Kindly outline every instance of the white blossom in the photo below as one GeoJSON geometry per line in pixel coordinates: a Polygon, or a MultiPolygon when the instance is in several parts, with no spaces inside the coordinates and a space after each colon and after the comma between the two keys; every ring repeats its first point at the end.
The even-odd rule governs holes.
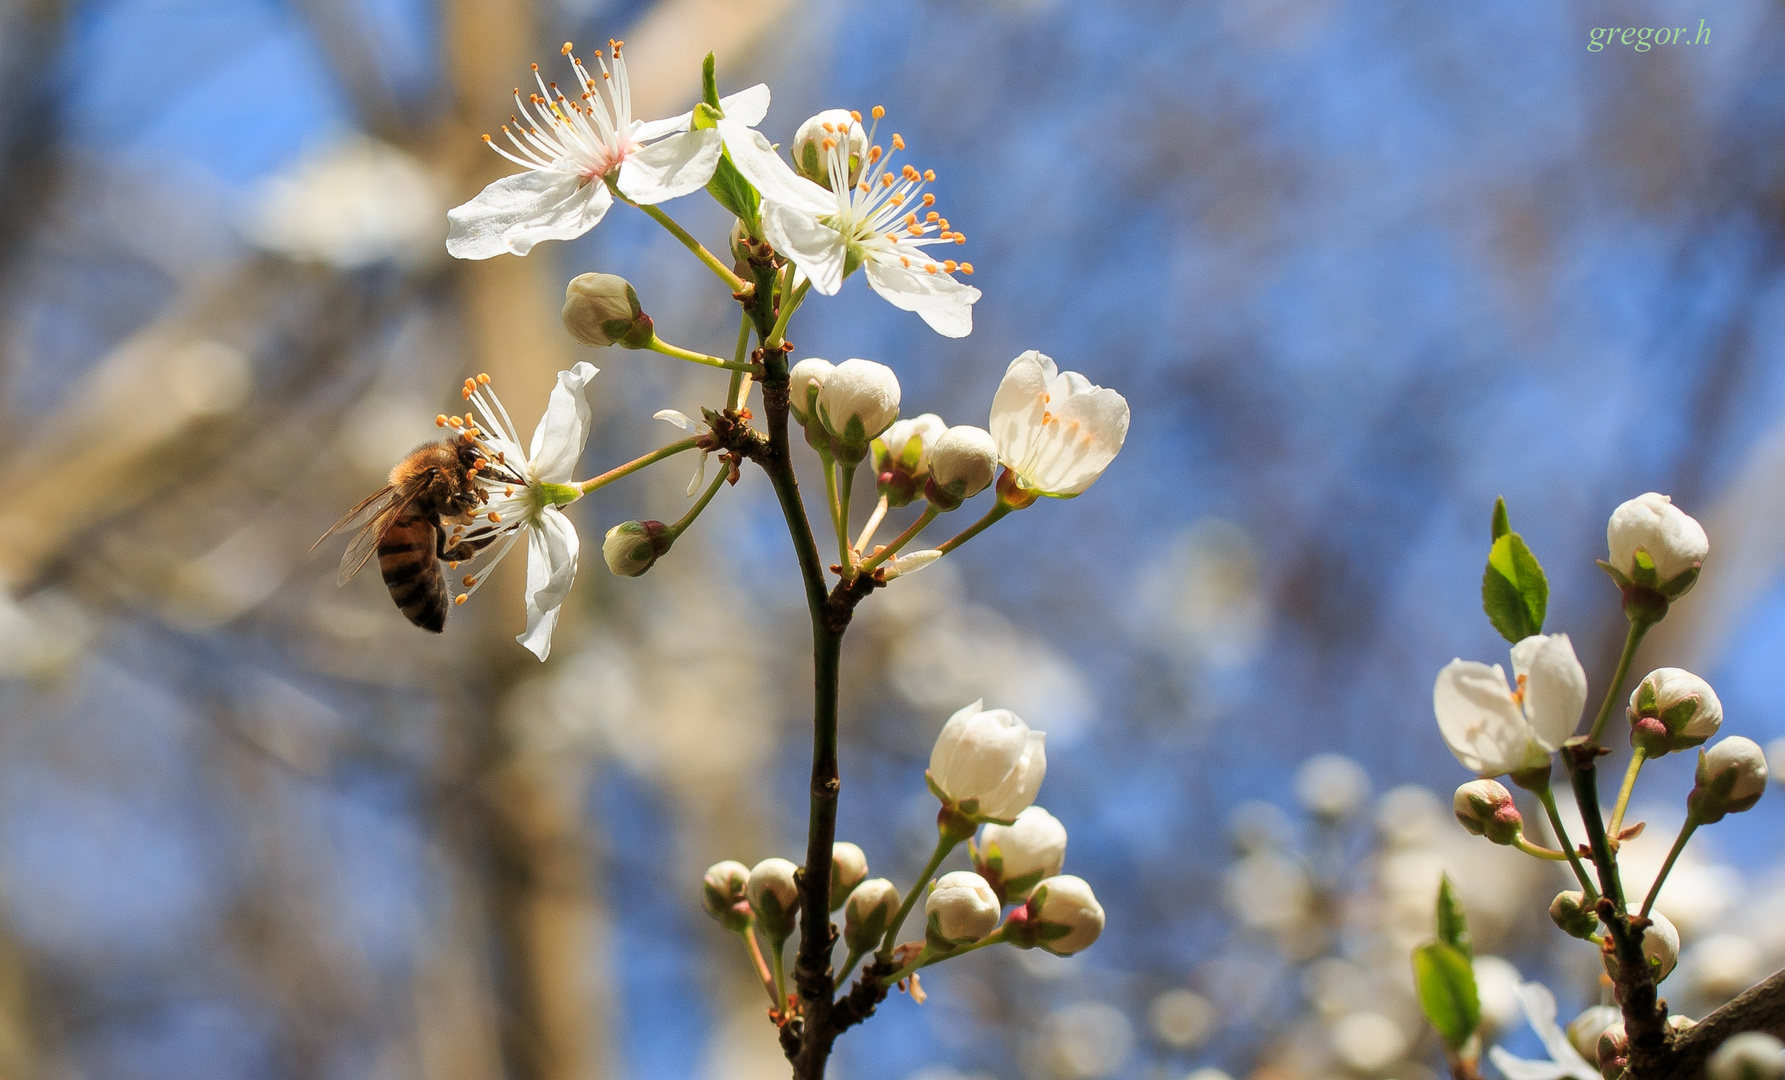
{"type": "Polygon", "coordinates": [[[1022,487],[1043,495],[1063,497],[1075,496],[1090,487],[1122,448],[1131,418],[1127,401],[1116,391],[1094,385],[1077,372],[1059,372],[1052,359],[1031,349],[1011,361],[994,397],[989,427],[998,447],[1000,461],[1014,473],[1022,487]]]}
{"type": "Polygon", "coordinates": [[[995,479],[998,462],[997,443],[985,429],[969,425],[957,425],[948,428],[937,440],[930,456],[929,467],[931,485],[925,492],[942,508],[960,503],[984,490],[995,479]]]}
{"type": "MultiPolygon", "coordinates": [[[[954,272],[973,273],[971,264],[935,257],[924,249],[935,245],[964,243],[965,237],[934,209],[934,195],[923,191],[936,175],[907,164],[895,171],[888,166],[894,153],[905,148],[901,135],[891,137],[892,154],[870,145],[859,178],[852,181],[851,156],[862,143],[872,143],[876,129],[862,132],[859,115],[849,114],[846,127],[833,121],[819,142],[828,186],[804,177],[788,165],[761,134],[721,121],[734,165],[761,192],[764,234],[772,245],[793,261],[820,294],[835,295],[850,272],[862,267],[873,290],[897,308],[917,313],[936,331],[948,337],[966,337],[972,329],[972,307],[981,292],[955,279],[954,272]]],[[[876,125],[884,110],[874,109],[876,125]]]]}
{"type": "Polygon", "coordinates": [[[816,398],[835,368],[828,360],[812,357],[803,359],[794,365],[789,371],[790,410],[795,420],[804,426],[815,420],[816,398]]]}
{"type": "Polygon", "coordinates": [[[867,877],[868,865],[865,855],[859,846],[850,842],[833,842],[830,910],[835,911],[841,908],[853,890],[867,877]]]}
{"type": "Polygon", "coordinates": [[[1553,994],[1540,983],[1526,982],[1518,985],[1518,993],[1528,1021],[1550,1055],[1548,1061],[1519,1059],[1496,1045],[1489,1052],[1490,1059],[1507,1080],[1600,1080],[1599,1069],[1584,1058],[1557,1024],[1557,1008],[1553,994]]]}
{"type": "MultiPolygon", "coordinates": [[[[634,203],[655,204],[699,190],[712,178],[724,149],[725,133],[718,128],[694,129],[692,112],[651,123],[634,119],[628,77],[619,42],[611,42],[611,63],[597,50],[595,73],[586,68],[567,41],[561,51],[570,58],[575,78],[574,98],[547,81],[533,65],[537,89],[524,102],[516,89],[517,115],[502,129],[513,150],[484,135],[489,146],[524,170],[491,183],[477,197],[449,212],[448,252],[457,258],[482,259],[505,253],[526,255],[537,242],[577,238],[598,224],[614,201],[609,182],[634,203]]],[[[767,85],[760,84],[720,100],[730,133],[746,131],[765,116],[771,97],[767,85]]]]}
{"type": "Polygon", "coordinates": [[[1684,669],[1668,667],[1657,669],[1646,676],[1631,693],[1628,716],[1633,726],[1633,741],[1642,743],[1653,756],[1702,744],[1717,733],[1723,718],[1720,699],[1704,679],[1684,669]]]}
{"type": "Polygon", "coordinates": [[[1541,765],[1574,732],[1587,696],[1586,677],[1566,634],[1528,636],[1511,649],[1516,686],[1509,689],[1502,666],[1455,659],[1440,671],[1434,687],[1434,708],[1440,731],[1451,751],[1466,768],[1482,776],[1494,776],[1541,765]]]}
{"type": "Polygon", "coordinates": [[[462,603],[478,588],[524,534],[529,547],[526,593],[527,630],[516,639],[543,661],[548,657],[561,603],[568,596],[577,569],[579,545],[577,530],[559,508],[582,495],[570,482],[588,435],[592,415],[584,390],[599,369],[583,361],[565,371],[561,371],[528,450],[523,450],[513,424],[485,375],[466,382],[464,393],[475,409],[475,422],[462,425],[494,467],[476,477],[486,501],[478,508],[474,522],[455,531],[452,539],[495,551],[480,571],[465,576],[456,603],[462,603]]]}
{"type": "Polygon", "coordinates": [[[862,359],[848,359],[826,375],[817,397],[816,407],[819,418],[830,433],[843,446],[865,449],[871,440],[883,433],[897,419],[900,402],[900,387],[895,373],[885,365],[862,359]]]}
{"type": "Polygon", "coordinates": [[[934,792],[961,813],[977,820],[1009,824],[1033,802],[1046,772],[1045,733],[1031,730],[1016,714],[1004,709],[982,711],[983,701],[976,701],[951,715],[934,745],[927,777],[934,792]]]}
{"type": "Polygon", "coordinates": [[[1732,736],[1722,740],[1707,751],[1701,751],[1695,776],[1695,786],[1688,798],[1689,811],[1702,823],[1715,823],[1728,813],[1744,811],[1753,807],[1766,789],[1768,770],[1764,753],[1758,744],[1742,736],[1732,736]]]}
{"type": "Polygon", "coordinates": [[[988,824],[983,826],[973,848],[973,859],[976,869],[996,886],[1006,902],[1022,902],[1040,880],[1059,874],[1063,865],[1067,842],[1067,833],[1063,825],[1045,809],[1036,804],[1022,809],[1011,826],[988,824]]]}
{"type": "Polygon", "coordinates": [[[1072,874],[1048,877],[1037,885],[1028,903],[1028,923],[1039,947],[1056,955],[1070,956],[1090,946],[1100,936],[1105,924],[1105,913],[1088,883],[1072,874]]]}

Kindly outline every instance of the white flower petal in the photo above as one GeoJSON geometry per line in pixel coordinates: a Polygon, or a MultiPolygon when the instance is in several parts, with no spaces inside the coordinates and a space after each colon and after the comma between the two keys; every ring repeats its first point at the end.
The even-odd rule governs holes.
{"type": "Polygon", "coordinates": [[[613,201],[611,193],[600,180],[583,183],[575,173],[539,170],[516,174],[494,181],[470,201],[448,212],[449,228],[447,247],[450,256],[466,259],[483,259],[506,253],[526,255],[537,242],[555,239],[572,239],[588,231],[600,221],[613,201]]]}
{"type": "Polygon", "coordinates": [[[544,661],[549,655],[552,635],[562,603],[569,593],[577,568],[579,541],[575,528],[568,519],[553,506],[540,511],[537,523],[528,528],[528,565],[526,594],[527,630],[515,639],[544,661]]]}
{"type": "Polygon", "coordinates": [[[766,237],[777,250],[791,258],[810,278],[815,289],[823,295],[835,295],[842,286],[847,250],[842,234],[820,223],[813,217],[796,209],[765,201],[763,208],[763,224],[766,237]]]}
{"type": "Polygon", "coordinates": [[[655,204],[703,189],[712,178],[723,148],[721,139],[717,130],[707,129],[674,134],[630,154],[620,167],[616,185],[625,196],[640,204],[655,204]]]}
{"type": "Polygon", "coordinates": [[[653,419],[666,421],[691,433],[698,433],[700,427],[685,414],[677,410],[665,409],[653,414],[653,419]]]}
{"type": "Polygon", "coordinates": [[[991,409],[989,428],[997,444],[1000,459],[1006,465],[1029,458],[1032,445],[1042,427],[1042,420],[1048,404],[1048,386],[1057,374],[1054,361],[1033,349],[1020,355],[1011,362],[995,394],[991,409]]]}
{"type": "Polygon", "coordinates": [[[949,772],[960,741],[961,732],[983,709],[983,698],[958,710],[946,722],[933,747],[929,768],[932,778],[940,785],[949,772]]]}
{"type": "Polygon", "coordinates": [[[1532,636],[1518,643],[1513,649],[1514,675],[1525,675],[1524,711],[1530,723],[1532,738],[1547,750],[1554,751],[1575,732],[1588,697],[1587,678],[1566,634],[1532,636]]]}
{"type": "Polygon", "coordinates": [[[837,197],[827,189],[795,173],[789,164],[780,157],[766,137],[736,119],[728,118],[719,122],[718,127],[734,165],[739,171],[763,196],[764,201],[800,211],[810,216],[836,213],[838,204],[837,197]]]}
{"type": "Polygon", "coordinates": [[[749,127],[755,127],[765,117],[771,101],[770,89],[765,83],[759,83],[734,94],[720,98],[720,107],[725,119],[749,127]]]}
{"type": "Polygon", "coordinates": [[[1561,1080],[1572,1075],[1566,1067],[1550,1061],[1537,1061],[1517,1058],[1496,1045],[1489,1050],[1489,1058],[1507,1080],[1561,1080]]]}
{"type": "Polygon", "coordinates": [[[1531,741],[1529,726],[1512,697],[1502,667],[1456,659],[1440,671],[1434,686],[1434,710],[1441,734],[1454,755],[1470,771],[1484,775],[1499,775],[1525,766],[1531,741]]]}
{"type": "Polygon", "coordinates": [[[528,457],[530,479],[547,483],[568,483],[582,454],[588,433],[591,411],[585,396],[585,387],[599,370],[586,362],[579,362],[569,370],[560,372],[545,413],[536,429],[528,457]]]}
{"type": "Polygon", "coordinates": [[[693,497],[703,484],[709,455],[708,451],[702,450],[699,455],[697,467],[686,490],[687,497],[693,497]]]}
{"type": "Polygon", "coordinates": [[[972,328],[972,305],[982,296],[978,289],[961,283],[942,271],[931,273],[924,270],[918,256],[913,256],[913,269],[908,269],[895,259],[869,258],[865,267],[870,284],[876,293],[900,309],[918,313],[930,327],[944,336],[957,338],[968,336],[972,328]]]}

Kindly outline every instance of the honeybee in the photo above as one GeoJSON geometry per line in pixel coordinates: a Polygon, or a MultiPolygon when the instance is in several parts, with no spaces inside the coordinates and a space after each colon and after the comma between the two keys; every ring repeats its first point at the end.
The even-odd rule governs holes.
{"type": "Polygon", "coordinates": [[[311,549],[365,517],[340,562],[337,583],[344,584],[359,572],[376,551],[384,581],[396,605],[413,624],[431,632],[442,633],[449,604],[446,580],[440,562],[454,563],[472,558],[493,536],[466,540],[462,527],[449,533],[448,523],[469,523],[471,513],[487,498],[477,479],[512,480],[499,465],[493,465],[475,441],[475,431],[417,447],[392,469],[388,484],[363,500],[331,527],[311,549]]]}

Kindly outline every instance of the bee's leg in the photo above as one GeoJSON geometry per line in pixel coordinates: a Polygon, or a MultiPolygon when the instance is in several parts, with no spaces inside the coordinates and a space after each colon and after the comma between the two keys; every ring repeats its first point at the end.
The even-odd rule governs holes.
{"type": "Polygon", "coordinates": [[[448,547],[448,532],[444,529],[437,529],[437,555],[442,561],[453,562],[467,561],[495,539],[494,535],[484,537],[474,541],[460,541],[448,547]]]}

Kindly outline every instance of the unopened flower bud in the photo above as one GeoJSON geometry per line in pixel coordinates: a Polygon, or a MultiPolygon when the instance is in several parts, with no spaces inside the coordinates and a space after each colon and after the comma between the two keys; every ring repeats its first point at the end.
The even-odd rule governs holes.
{"type": "Polygon", "coordinates": [[[1087,882],[1073,875],[1060,875],[1047,878],[1038,884],[1022,909],[1012,913],[1006,925],[1005,939],[1020,948],[1039,947],[1056,955],[1069,956],[1090,946],[1100,935],[1105,923],[1105,914],[1087,882]]]}
{"type": "Polygon", "coordinates": [[[868,866],[864,853],[858,845],[848,842],[834,842],[833,846],[830,893],[830,912],[841,908],[852,892],[866,878],[868,866]]]}
{"type": "Polygon", "coordinates": [[[1716,734],[1724,716],[1718,696],[1705,680],[1683,669],[1669,667],[1657,669],[1646,676],[1632,693],[1627,714],[1631,727],[1631,743],[1652,757],[1700,745],[1716,734]]]}
{"type": "Polygon", "coordinates": [[[1730,736],[1707,750],[1700,750],[1695,786],[1688,797],[1688,811],[1693,820],[1705,825],[1719,821],[1727,814],[1744,811],[1754,806],[1765,790],[1768,774],[1764,751],[1753,741],[1741,736],[1730,736]]]}
{"type": "Polygon", "coordinates": [[[899,415],[900,388],[895,374],[889,367],[869,360],[850,359],[835,367],[825,380],[816,402],[817,415],[835,441],[833,449],[839,462],[849,466],[857,463],[866,455],[869,442],[888,428],[899,415]]]}
{"type": "Polygon", "coordinates": [[[1020,812],[1032,803],[1046,772],[1045,733],[1032,730],[1010,710],[984,710],[979,700],[957,711],[945,724],[934,746],[926,779],[932,791],[946,806],[975,821],[1012,824],[1020,812]]]}
{"type": "Polygon", "coordinates": [[[661,555],[669,550],[675,539],[664,523],[655,520],[623,522],[613,527],[606,533],[602,548],[603,557],[611,572],[619,576],[636,577],[645,573],[661,555]]]}
{"type": "Polygon", "coordinates": [[[795,134],[792,154],[796,172],[808,179],[827,188],[835,189],[834,179],[849,187],[859,180],[868,149],[866,133],[848,110],[830,109],[813,116],[800,125],[795,134]],[[835,144],[845,144],[847,152],[848,176],[834,178],[829,174],[830,148],[825,145],[827,140],[835,144]]]}
{"type": "Polygon", "coordinates": [[[751,910],[747,896],[749,869],[733,859],[715,864],[706,871],[703,880],[703,904],[708,914],[731,932],[741,932],[749,927],[751,919],[751,910]]]}
{"type": "Polygon", "coordinates": [[[1553,900],[1549,910],[1552,921],[1564,932],[1576,938],[1586,939],[1597,931],[1598,921],[1596,913],[1587,905],[1583,891],[1561,891],[1553,900]]]}
{"type": "Polygon", "coordinates": [[[1453,807],[1456,818],[1470,833],[1483,836],[1495,844],[1512,846],[1522,835],[1522,817],[1509,790],[1495,780],[1481,779],[1458,786],[1453,799],[1453,807]]]}
{"type": "Polygon", "coordinates": [[[1606,1028],[1599,1037],[1595,1057],[1602,1076],[1607,1080],[1618,1080],[1628,1065],[1629,1045],[1624,1022],[1619,1020],[1606,1028]]]}
{"type": "Polygon", "coordinates": [[[988,431],[971,425],[959,425],[949,428],[939,437],[930,457],[930,474],[924,490],[927,500],[941,510],[953,509],[982,491],[995,479],[998,466],[996,441],[988,431]]]}
{"type": "MultiPolygon", "coordinates": [[[[1670,974],[1678,960],[1680,941],[1678,931],[1667,917],[1656,911],[1651,911],[1648,917],[1652,924],[1644,931],[1642,945],[1643,953],[1650,963],[1654,980],[1658,984],[1670,974]]],[[[1604,953],[1603,964],[1608,974],[1617,979],[1617,961],[1614,953],[1604,953]]]]}
{"type": "Polygon", "coordinates": [[[824,385],[836,368],[827,360],[809,357],[798,362],[789,370],[790,411],[795,420],[804,427],[817,422],[816,400],[824,385]]]}
{"type": "Polygon", "coordinates": [[[1711,1056],[1706,1065],[1706,1080],[1785,1080],[1785,1046],[1778,1038],[1762,1032],[1748,1031],[1733,1035],[1726,1039],[1711,1056]]]}
{"type": "Polygon", "coordinates": [[[586,273],[571,279],[566,290],[566,298],[561,315],[566,329],[581,343],[594,347],[617,345],[631,349],[645,348],[654,338],[653,320],[643,312],[633,286],[624,278],[611,274],[586,273]]]}
{"type": "Polygon", "coordinates": [[[1041,806],[1031,805],[1020,812],[1011,826],[988,824],[981,829],[977,841],[970,844],[970,853],[976,869],[991,885],[1001,901],[1007,903],[1024,901],[1042,879],[1059,874],[1063,864],[1068,835],[1062,824],[1041,806]]]}
{"type": "Polygon", "coordinates": [[[1598,1005],[1585,1008],[1566,1028],[1567,1037],[1577,1052],[1588,1061],[1595,1061],[1600,1037],[1609,1027],[1621,1021],[1621,1012],[1616,1006],[1598,1005]]]}
{"type": "Polygon", "coordinates": [[[796,865],[783,858],[768,858],[759,863],[749,871],[747,890],[748,901],[759,926],[772,943],[781,943],[792,933],[800,903],[800,898],[795,875],[796,865]]]}
{"type": "Polygon", "coordinates": [[[1610,517],[1607,530],[1610,568],[1620,577],[1620,583],[1653,590],[1669,601],[1683,595],[1695,582],[1708,552],[1708,538],[1700,523],[1674,506],[1668,496],[1650,492],[1621,504],[1610,517]]]}
{"type": "Polygon", "coordinates": [[[981,941],[997,927],[1001,908],[989,884],[979,874],[968,871],[956,871],[941,876],[925,900],[928,942],[935,948],[945,950],[981,941]]]}
{"type": "Polygon", "coordinates": [[[893,916],[897,912],[901,898],[895,886],[888,879],[876,878],[862,882],[850,893],[845,904],[845,920],[843,936],[846,947],[853,952],[863,954],[871,952],[878,948],[893,916]]]}
{"type": "Polygon", "coordinates": [[[932,449],[947,428],[937,414],[926,413],[914,418],[895,422],[870,443],[878,493],[887,499],[889,507],[901,507],[910,503],[920,491],[929,472],[932,449]]]}

